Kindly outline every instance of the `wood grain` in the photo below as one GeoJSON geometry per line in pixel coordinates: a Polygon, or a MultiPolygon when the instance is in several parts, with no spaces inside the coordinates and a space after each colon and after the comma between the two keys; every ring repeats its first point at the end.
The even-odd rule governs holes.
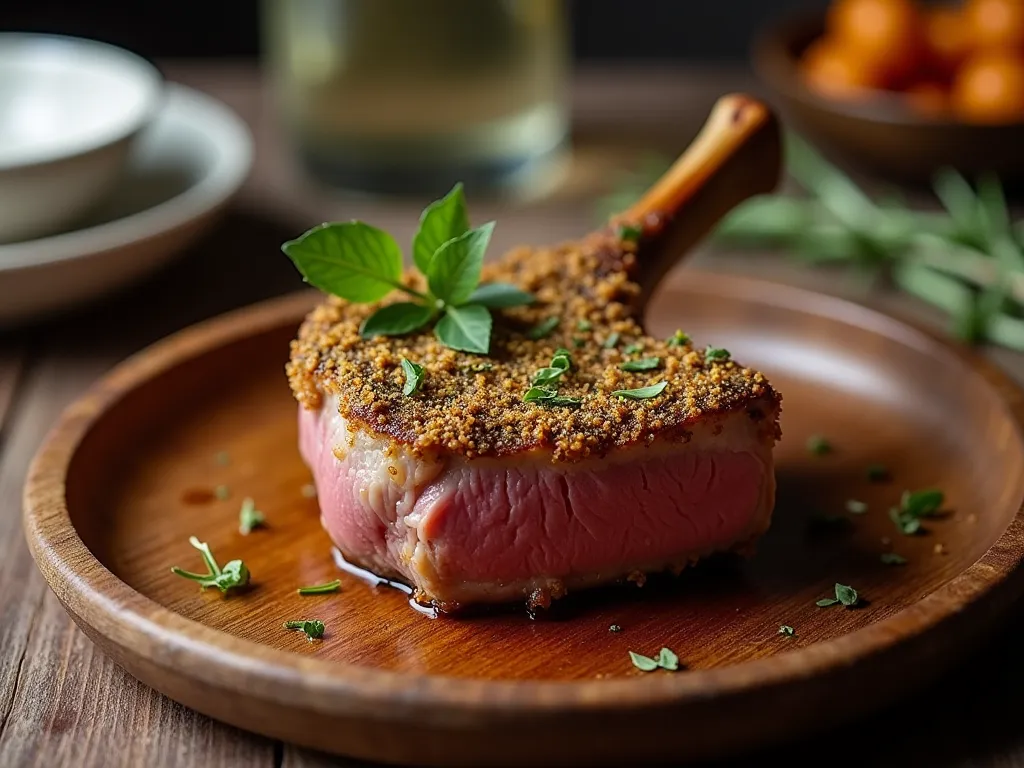
{"type": "Polygon", "coordinates": [[[1018,390],[991,367],[892,320],[843,303],[762,283],[689,273],[686,283],[662,293],[651,312],[652,331],[665,334],[682,322],[697,338],[728,346],[737,357],[763,367],[784,394],[784,440],[778,452],[779,502],[776,525],[750,563],[713,562],[673,581],[595,593],[567,601],[542,622],[509,611],[433,621],[408,609],[404,596],[344,577],[341,594],[301,599],[293,588],[336,577],[312,502],[299,492],[308,476],[295,451],[294,409],[280,375],[287,340],[310,298],[300,297],[249,311],[170,340],[119,368],[68,412],[30,477],[27,527],[41,566],[62,601],[96,641],[135,674],[172,696],[217,717],[308,745],[384,760],[473,765],[518,764],[535,753],[518,735],[528,728],[552,764],[709,755],[825,725],[881,704],[938,672],[996,619],[1021,586],[1014,570],[1022,551],[1019,509],[1024,492],[1024,447],[1017,424],[1023,410],[1018,390]],[[244,557],[256,584],[248,594],[221,598],[169,574],[169,565],[195,566],[187,535],[198,534],[223,558],[244,557]],[[951,513],[922,537],[900,538],[884,513],[904,489],[934,485],[947,491],[951,513]],[[663,643],[674,647],[691,671],[643,676],[628,665],[626,650],[654,653],[663,643]],[[820,530],[815,513],[838,513],[851,496],[868,502],[872,512],[853,521],[847,532],[820,530]],[[860,611],[814,607],[837,580],[857,586],[868,602],[860,611]],[[238,502],[249,494],[268,515],[269,529],[243,537],[237,531],[238,502]],[[324,641],[315,644],[280,629],[280,621],[314,613],[329,626],[324,641]],[[808,435],[824,429],[838,448],[829,458],[812,457],[803,448],[808,435]],[[863,471],[873,460],[888,464],[896,483],[869,486],[863,471]],[[905,568],[885,567],[877,558],[890,545],[911,560],[905,568]],[[231,500],[189,503],[220,483],[231,488],[231,500]],[[649,729],[672,728],[681,738],[667,742],[642,739],[649,729]],[[66,509],[59,484],[70,456],[66,509]],[[777,635],[782,622],[798,629],[794,639],[777,635]],[[225,467],[214,459],[224,449],[231,458],[225,467]],[[89,549],[67,535],[71,525],[89,549]],[[398,725],[406,739],[386,737],[398,725]]]}

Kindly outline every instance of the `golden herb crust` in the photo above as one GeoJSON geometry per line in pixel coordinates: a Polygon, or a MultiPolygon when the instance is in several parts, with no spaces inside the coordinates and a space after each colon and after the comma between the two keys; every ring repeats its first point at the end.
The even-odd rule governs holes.
{"type": "MultiPolygon", "coordinates": [[[[537,449],[549,452],[554,461],[574,461],[658,438],[687,440],[686,427],[698,419],[747,407],[755,420],[765,418],[769,436],[777,437],[776,409],[780,398],[763,375],[731,361],[712,362],[690,344],[676,346],[644,335],[633,305],[640,289],[628,277],[635,264],[635,245],[605,231],[579,241],[543,249],[517,248],[496,263],[485,266],[483,282],[512,282],[536,295],[537,301],[529,306],[495,311],[490,356],[459,352],[443,346],[428,328],[405,337],[360,338],[359,324],[384,303],[406,299],[397,292],[380,304],[354,305],[332,296],[310,313],[292,344],[287,372],[295,397],[305,408],[319,408],[324,394],[339,395],[339,413],[351,423],[410,446],[422,454],[455,453],[466,457],[499,456],[537,449]],[[535,371],[547,366],[559,346],[571,351],[572,367],[558,382],[558,395],[583,399],[579,407],[558,407],[522,402],[535,371]],[[399,362],[404,357],[425,367],[421,390],[411,397],[401,394],[405,379],[399,362]],[[624,400],[611,392],[643,387],[663,381],[668,384],[660,396],[644,400],[624,400]],[[659,368],[630,373],[618,367],[621,362],[646,357],[660,357],[659,368]],[[560,324],[545,338],[531,341],[526,332],[552,315],[560,324]],[[614,347],[604,345],[611,334],[619,334],[614,347]]],[[[422,288],[418,275],[407,276],[408,285],[422,288]]]]}

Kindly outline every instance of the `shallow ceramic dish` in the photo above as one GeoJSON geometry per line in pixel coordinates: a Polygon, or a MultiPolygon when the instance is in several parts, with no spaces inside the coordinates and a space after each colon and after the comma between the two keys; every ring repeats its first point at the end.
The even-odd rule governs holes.
{"type": "Polygon", "coordinates": [[[29,33],[0,33],[0,242],[12,242],[46,234],[73,222],[111,190],[125,166],[134,139],[158,114],[162,97],[163,80],[156,68],[140,57],[110,45],[84,39],[29,33]]]}
{"type": "Polygon", "coordinates": [[[162,108],[152,126],[140,138],[122,178],[108,201],[91,215],[86,226],[36,240],[0,246],[0,325],[6,325],[75,305],[122,286],[158,268],[208,227],[242,184],[252,163],[252,139],[245,124],[222,104],[194,90],[178,85],[169,85],[162,108]]]}
{"type": "Polygon", "coordinates": [[[861,100],[828,99],[805,86],[798,67],[799,57],[808,44],[821,35],[824,29],[824,16],[819,13],[784,21],[761,35],[754,47],[753,58],[756,73],[771,89],[785,115],[798,129],[852,166],[866,168],[883,178],[920,183],[929,183],[937,169],[952,167],[970,176],[987,171],[997,172],[1006,184],[1017,185],[1024,181],[1024,124],[990,125],[970,125],[948,118],[925,116],[911,110],[898,94],[877,91],[861,100]]]}
{"type": "Polygon", "coordinates": [[[699,344],[715,343],[765,372],[784,395],[781,442],[776,449],[778,501],[774,524],[751,561],[713,560],[681,575],[566,597],[548,617],[533,621],[519,608],[437,620],[410,609],[405,594],[338,572],[314,500],[301,492],[310,479],[296,448],[296,408],[282,371],[290,339],[315,297],[305,294],[259,305],[180,333],[123,363],[68,409],[33,463],[26,490],[25,527],[32,552],[51,588],[84,631],[133,675],[180,702],[243,728],[326,750],[380,761],[437,765],[625,765],[719,755],[835,723],[879,706],[938,675],[996,622],[1024,588],[1020,563],[1024,548],[1024,393],[984,360],[904,323],[847,302],[787,287],[711,273],[684,272],[655,296],[646,321],[654,336],[685,328],[699,344]],[[171,574],[169,566],[199,563],[188,536],[197,534],[221,559],[244,558],[254,575],[251,592],[223,598],[171,574]],[[886,513],[904,490],[932,486],[945,490],[948,510],[919,536],[900,535],[886,513]],[[654,655],[664,645],[678,653],[686,671],[641,673],[629,664],[628,650],[654,655]],[[859,589],[861,608],[815,607],[837,581],[859,589]],[[248,495],[266,515],[268,528],[241,536],[238,509],[248,495]],[[312,644],[280,624],[295,618],[320,618],[328,628],[323,640],[312,644]],[[338,594],[300,598],[295,587],[342,579],[338,594]],[[824,433],[835,448],[827,457],[810,454],[804,444],[814,433],[824,433]],[[866,468],[876,462],[889,468],[889,482],[869,482],[866,468]],[[889,550],[908,558],[902,567],[880,562],[889,550]],[[864,515],[845,512],[848,498],[867,503],[864,515]]]}

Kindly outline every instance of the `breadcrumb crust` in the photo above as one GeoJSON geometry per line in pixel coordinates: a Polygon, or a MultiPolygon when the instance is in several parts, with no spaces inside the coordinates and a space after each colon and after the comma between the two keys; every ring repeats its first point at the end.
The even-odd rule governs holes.
{"type": "MultiPolygon", "coordinates": [[[[407,299],[396,292],[378,304],[355,305],[331,296],[308,315],[292,345],[287,372],[294,395],[304,408],[319,408],[324,394],[338,394],[340,414],[350,422],[409,446],[421,455],[457,454],[467,458],[505,456],[532,450],[550,452],[552,461],[576,461],[656,438],[689,440],[686,428],[696,420],[745,408],[754,420],[765,419],[770,437],[778,439],[777,412],[781,398],[762,374],[732,361],[710,361],[690,343],[679,347],[645,335],[635,306],[640,287],[629,278],[636,267],[636,245],[607,230],[578,241],[545,248],[517,248],[484,269],[483,282],[511,282],[534,294],[538,301],[529,306],[495,311],[490,354],[485,356],[455,351],[441,344],[429,328],[403,337],[360,338],[359,329],[363,320],[384,304],[407,299]],[[579,408],[552,407],[522,402],[535,371],[548,365],[559,346],[571,351],[572,369],[559,380],[558,395],[583,399],[579,408]],[[425,367],[422,388],[412,398],[402,395],[404,376],[399,362],[404,357],[425,367]],[[668,382],[661,396],[645,400],[625,400],[611,394],[615,390],[644,387],[662,381],[668,382]],[[621,371],[619,363],[643,357],[660,357],[658,369],[639,372],[621,371]],[[526,331],[553,315],[560,322],[547,338],[530,340],[526,331]],[[613,332],[620,336],[614,348],[603,344],[613,332]],[[643,350],[626,353],[633,344],[643,350]]],[[[419,274],[406,276],[407,285],[424,289],[419,274]]]]}

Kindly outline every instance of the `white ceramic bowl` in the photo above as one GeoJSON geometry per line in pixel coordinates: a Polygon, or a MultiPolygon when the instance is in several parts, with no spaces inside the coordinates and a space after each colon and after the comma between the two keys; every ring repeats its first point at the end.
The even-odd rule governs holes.
{"type": "Polygon", "coordinates": [[[162,266],[207,229],[243,184],[252,162],[252,138],[246,125],[224,105],[203,94],[181,85],[170,84],[154,122],[142,135],[128,158],[127,168],[110,196],[78,226],[67,231],[34,240],[0,245],[0,328],[66,310],[137,280],[162,266]]]}
{"type": "Polygon", "coordinates": [[[76,220],[113,188],[123,168],[135,136],[155,117],[162,99],[162,78],[157,69],[142,58],[116,47],[85,39],[26,33],[0,33],[0,243],[22,240],[57,230],[76,220]]]}

